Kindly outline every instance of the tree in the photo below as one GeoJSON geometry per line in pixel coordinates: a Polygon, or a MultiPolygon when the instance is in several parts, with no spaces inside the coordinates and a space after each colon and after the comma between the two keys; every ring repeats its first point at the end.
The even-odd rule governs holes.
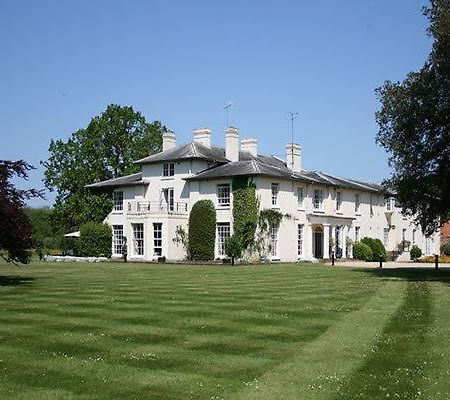
{"type": "Polygon", "coordinates": [[[31,208],[27,207],[25,211],[31,222],[32,226],[32,236],[34,248],[49,249],[53,249],[58,247],[63,233],[61,230],[56,230],[51,223],[51,218],[53,211],[50,207],[31,208]]]}
{"type": "Polygon", "coordinates": [[[15,187],[11,181],[14,176],[24,179],[28,179],[28,171],[35,169],[23,160],[15,161],[10,161],[0,160],[0,251],[6,252],[6,256],[1,255],[8,261],[24,263],[28,263],[30,259],[30,250],[32,247],[32,228],[30,220],[26,214],[24,208],[27,200],[36,197],[42,197],[42,192],[35,189],[22,190],[15,187]]]}
{"type": "Polygon", "coordinates": [[[227,256],[231,258],[232,263],[233,267],[235,263],[235,259],[241,257],[243,248],[241,241],[241,237],[235,234],[227,238],[227,239],[225,243],[225,252],[227,256]]]}
{"type": "Polygon", "coordinates": [[[424,65],[418,72],[410,72],[403,82],[386,81],[376,92],[381,102],[381,108],[376,114],[379,131],[376,138],[377,143],[384,147],[390,155],[389,163],[394,169],[391,178],[384,182],[385,187],[396,194],[405,215],[413,217],[424,233],[430,235],[443,223],[450,218],[450,4],[450,0],[431,0],[430,6],[423,10],[429,21],[428,33],[433,39],[432,51],[424,65]]]}
{"type": "Polygon", "coordinates": [[[74,131],[68,141],[58,140],[51,140],[49,147],[50,156],[48,160],[40,163],[45,167],[44,183],[50,191],[56,191],[56,197],[52,219],[53,223],[58,226],[63,226],[65,230],[76,230],[82,224],[89,221],[101,222],[112,208],[112,204],[109,191],[89,191],[84,187],[88,184],[138,172],[139,168],[134,161],[154,153],[160,151],[162,146],[162,133],[166,128],[158,121],[148,123],[143,115],[130,107],[110,104],[102,114],[93,118],[86,128],[74,131]]]}

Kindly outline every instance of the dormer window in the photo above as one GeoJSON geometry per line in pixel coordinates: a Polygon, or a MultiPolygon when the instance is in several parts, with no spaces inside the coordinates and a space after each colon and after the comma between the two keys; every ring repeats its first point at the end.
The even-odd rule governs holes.
{"type": "Polygon", "coordinates": [[[165,177],[169,177],[174,176],[174,163],[165,163],[163,166],[163,176],[165,177]]]}
{"type": "Polygon", "coordinates": [[[114,191],[113,194],[113,211],[123,211],[123,191],[114,191]]]}

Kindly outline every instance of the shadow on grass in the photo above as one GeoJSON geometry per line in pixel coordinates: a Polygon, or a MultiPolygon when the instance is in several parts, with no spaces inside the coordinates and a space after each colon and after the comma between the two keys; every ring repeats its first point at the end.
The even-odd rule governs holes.
{"type": "Polygon", "coordinates": [[[7,286],[32,285],[31,284],[37,279],[35,278],[30,277],[12,276],[0,276],[0,287],[7,286]]]}
{"type": "Polygon", "coordinates": [[[380,278],[390,280],[395,279],[399,279],[413,282],[426,281],[434,281],[443,282],[450,285],[450,268],[440,268],[436,270],[434,268],[420,267],[416,267],[414,268],[407,268],[365,269],[358,269],[358,271],[364,272],[380,278]]]}

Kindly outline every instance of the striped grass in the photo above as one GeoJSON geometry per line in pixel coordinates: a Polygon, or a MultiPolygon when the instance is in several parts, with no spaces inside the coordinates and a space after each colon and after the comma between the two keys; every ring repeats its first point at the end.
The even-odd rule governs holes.
{"type": "Polygon", "coordinates": [[[2,263],[0,267],[0,399],[340,399],[449,399],[450,391],[450,277],[450,273],[421,270],[377,271],[342,269],[313,265],[281,265],[246,267],[230,267],[127,264],[62,264],[36,263],[26,267],[16,267],[2,263]]]}

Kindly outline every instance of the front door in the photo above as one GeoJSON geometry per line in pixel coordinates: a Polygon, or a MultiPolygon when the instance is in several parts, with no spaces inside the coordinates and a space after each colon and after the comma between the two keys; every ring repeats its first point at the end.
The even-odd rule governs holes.
{"type": "Polygon", "coordinates": [[[318,259],[322,259],[323,257],[323,230],[318,227],[314,230],[313,235],[313,254],[314,258],[318,259]]]}

